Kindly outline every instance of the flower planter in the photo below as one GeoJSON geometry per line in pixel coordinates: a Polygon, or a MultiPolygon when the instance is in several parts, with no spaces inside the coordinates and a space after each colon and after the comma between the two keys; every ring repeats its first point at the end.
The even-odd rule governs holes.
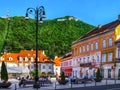
{"type": "Polygon", "coordinates": [[[6,88],[10,87],[12,83],[7,81],[8,82],[4,82],[0,83],[0,88],[6,88]]]}
{"type": "Polygon", "coordinates": [[[62,85],[65,85],[68,81],[67,80],[61,81],[63,80],[58,80],[58,83],[62,85]]]}
{"type": "Polygon", "coordinates": [[[95,78],[95,80],[94,78],[95,82],[101,82],[102,79],[99,79],[95,78]]]}

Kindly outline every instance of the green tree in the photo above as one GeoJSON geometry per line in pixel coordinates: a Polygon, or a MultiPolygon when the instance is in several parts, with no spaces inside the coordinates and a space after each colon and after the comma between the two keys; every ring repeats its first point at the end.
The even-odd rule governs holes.
{"type": "MultiPolygon", "coordinates": [[[[31,73],[31,74],[34,78],[36,75],[36,69],[34,69],[31,73]]],[[[38,72],[38,78],[41,74],[41,71],[39,69],[38,72]]]]}
{"type": "Polygon", "coordinates": [[[8,74],[6,66],[3,60],[1,68],[1,80],[3,80],[7,81],[8,79],[8,74]]]}
{"type": "Polygon", "coordinates": [[[99,79],[101,78],[100,70],[99,67],[96,73],[96,78],[99,79]]]}
{"type": "Polygon", "coordinates": [[[63,70],[61,73],[61,81],[65,81],[65,74],[63,70]]]}

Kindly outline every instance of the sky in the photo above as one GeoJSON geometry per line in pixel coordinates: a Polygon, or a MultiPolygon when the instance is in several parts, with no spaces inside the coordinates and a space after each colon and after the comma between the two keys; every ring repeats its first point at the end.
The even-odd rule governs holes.
{"type": "MultiPolygon", "coordinates": [[[[120,0],[1,0],[0,5],[0,17],[3,17],[7,15],[7,13],[8,11],[11,17],[16,16],[25,16],[25,15],[27,8],[31,7],[34,8],[41,6],[44,6],[46,15],[46,20],[48,19],[52,19],[65,16],[73,16],[80,20],[92,25],[96,26],[101,25],[103,25],[113,21],[117,19],[118,19],[118,15],[120,14],[120,0]]],[[[35,16],[34,14],[33,16],[35,16]]]]}

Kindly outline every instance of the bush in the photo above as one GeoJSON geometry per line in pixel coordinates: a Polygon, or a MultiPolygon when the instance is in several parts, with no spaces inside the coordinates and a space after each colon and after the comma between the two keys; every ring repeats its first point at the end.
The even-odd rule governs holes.
{"type": "Polygon", "coordinates": [[[3,80],[7,81],[8,79],[8,74],[6,66],[3,60],[1,68],[1,80],[3,80]]]}
{"type": "Polygon", "coordinates": [[[101,78],[100,69],[98,68],[96,75],[96,79],[100,79],[101,78]]]}
{"type": "Polygon", "coordinates": [[[65,81],[65,76],[64,71],[62,71],[61,76],[61,81],[65,81]]]}

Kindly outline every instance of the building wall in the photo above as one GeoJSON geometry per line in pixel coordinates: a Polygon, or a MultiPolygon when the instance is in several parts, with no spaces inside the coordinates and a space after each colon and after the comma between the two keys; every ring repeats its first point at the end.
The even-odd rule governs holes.
{"type": "Polygon", "coordinates": [[[73,57],[70,56],[66,57],[62,59],[61,60],[61,71],[64,71],[65,75],[70,77],[71,75],[72,77],[72,70],[73,66],[72,68],[73,63],[72,58],[73,57]]]}
{"type": "MultiPolygon", "coordinates": [[[[80,42],[73,45],[72,46],[72,51],[73,55],[72,55],[74,60],[78,60],[79,63],[80,61],[80,65],[82,64],[91,62],[91,66],[84,66],[86,67],[81,66],[75,67],[78,68],[78,67],[83,68],[81,69],[86,71],[83,71],[82,72],[82,76],[83,74],[85,77],[86,73],[87,72],[92,73],[91,75],[95,76],[93,74],[97,67],[98,68],[102,68],[105,73],[104,74],[104,78],[109,78],[108,75],[108,70],[110,75],[111,74],[110,78],[113,78],[114,75],[113,74],[114,70],[113,72],[113,68],[114,64],[113,63],[115,59],[115,47],[116,49],[114,42],[116,38],[115,39],[115,34],[114,30],[110,31],[110,32],[107,30],[105,30],[102,34],[98,35],[94,35],[89,38],[87,37],[88,38],[84,38],[80,41],[78,41],[80,42]],[[106,40],[106,48],[103,48],[103,40],[106,40]],[[112,38],[112,46],[109,46],[109,39],[112,38]],[[101,55],[106,54],[106,58],[104,62],[102,59],[103,59],[103,56],[101,55]],[[111,61],[109,60],[111,55],[112,57],[112,60],[111,61]],[[93,67],[93,64],[95,64],[95,67],[93,67]],[[109,69],[112,69],[111,72],[109,69]],[[105,67],[100,67],[103,66],[105,67]],[[109,68],[108,67],[109,64],[109,68]],[[91,68],[92,66],[92,70],[91,68]],[[112,52],[112,55],[111,54],[112,52]]],[[[76,71],[78,72],[80,72],[82,71],[80,71],[76,71]]],[[[77,75],[80,76],[81,76],[81,75],[77,75]]]]}

